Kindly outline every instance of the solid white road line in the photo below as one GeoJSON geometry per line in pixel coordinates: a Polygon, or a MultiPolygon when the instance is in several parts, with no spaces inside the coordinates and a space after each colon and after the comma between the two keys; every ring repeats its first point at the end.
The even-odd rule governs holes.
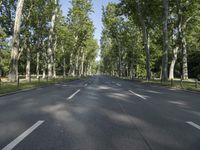
{"type": "Polygon", "coordinates": [[[200,130],[200,126],[191,121],[189,121],[187,122],[186,123],[200,130]]]}
{"type": "Polygon", "coordinates": [[[69,97],[66,99],[68,100],[72,99],[74,96],[80,92],[80,89],[78,90],[69,97]]]}
{"type": "Polygon", "coordinates": [[[24,132],[14,140],[2,149],[3,150],[11,150],[18,144],[23,140],[37,128],[43,123],[45,122],[43,121],[39,121],[37,122],[32,126],[24,132]]]}
{"type": "Polygon", "coordinates": [[[130,90],[128,91],[133,94],[134,94],[134,95],[139,97],[145,100],[147,99],[146,96],[141,95],[134,92],[130,90]]]}

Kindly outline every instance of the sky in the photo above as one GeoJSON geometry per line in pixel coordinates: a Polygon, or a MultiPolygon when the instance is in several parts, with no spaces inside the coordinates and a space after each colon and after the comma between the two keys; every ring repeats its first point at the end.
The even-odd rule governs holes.
{"type": "MultiPolygon", "coordinates": [[[[102,24],[102,6],[106,6],[109,2],[119,2],[119,0],[93,0],[93,6],[94,12],[91,16],[91,18],[94,24],[96,30],[95,31],[95,35],[94,33],[96,40],[97,38],[98,42],[100,42],[101,34],[103,25],[102,24]]],[[[63,15],[66,16],[68,11],[71,6],[70,1],[72,0],[60,0],[60,3],[62,7],[61,6],[63,13],[63,15]]]]}

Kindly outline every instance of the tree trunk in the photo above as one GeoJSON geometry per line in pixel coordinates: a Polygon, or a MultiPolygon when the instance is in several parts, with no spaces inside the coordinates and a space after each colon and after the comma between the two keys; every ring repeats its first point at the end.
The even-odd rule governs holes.
{"type": "Polygon", "coordinates": [[[175,28],[175,32],[176,34],[174,38],[173,35],[174,37],[174,32],[172,36],[175,40],[174,41],[174,45],[175,45],[173,49],[173,57],[170,67],[169,74],[169,78],[170,80],[174,79],[174,70],[176,62],[177,61],[180,43],[180,37],[182,22],[181,14],[183,14],[180,11],[180,1],[178,0],[176,0],[177,10],[178,17],[177,26],[175,28]]]}
{"type": "MultiPolygon", "coordinates": [[[[46,77],[46,69],[48,72],[48,64],[47,63],[48,59],[47,54],[48,53],[44,52],[43,52],[42,56],[43,54],[43,58],[42,71],[42,78],[45,79],[46,77]]],[[[43,44],[44,46],[44,42],[43,40],[43,44]]],[[[47,74],[48,76],[48,73],[47,74]]]]}
{"type": "Polygon", "coordinates": [[[46,69],[44,67],[42,70],[43,73],[42,78],[45,79],[46,77],[46,69]]]}
{"type": "Polygon", "coordinates": [[[170,81],[172,79],[174,79],[174,70],[177,59],[178,52],[179,48],[178,44],[173,50],[173,57],[170,67],[169,77],[170,81]]]}
{"type": "Polygon", "coordinates": [[[90,64],[89,69],[89,74],[91,77],[92,73],[92,66],[90,64]]]}
{"type": "Polygon", "coordinates": [[[82,54],[81,67],[80,75],[83,76],[84,76],[84,66],[85,56],[84,51],[82,54]]]}
{"type": "Polygon", "coordinates": [[[181,9],[180,7],[179,15],[181,19],[180,34],[180,39],[182,46],[182,78],[183,80],[187,80],[188,78],[188,69],[187,54],[187,47],[186,34],[185,32],[187,24],[193,17],[194,16],[191,16],[186,19],[183,15],[183,5],[181,9]]]}
{"type": "Polygon", "coordinates": [[[36,62],[37,62],[36,68],[37,78],[38,79],[40,75],[40,69],[39,71],[40,66],[40,62],[39,64],[40,58],[40,54],[41,53],[37,52],[37,58],[36,62]]]}
{"type": "Polygon", "coordinates": [[[76,62],[75,66],[76,70],[75,68],[75,73],[78,77],[79,75],[79,53],[76,57],[76,62]]]}
{"type": "Polygon", "coordinates": [[[87,61],[85,69],[85,75],[88,76],[88,74],[90,63],[89,65],[87,61]]]}
{"type": "Polygon", "coordinates": [[[11,57],[10,63],[9,78],[10,81],[16,81],[18,78],[18,57],[20,41],[19,37],[20,33],[21,20],[22,16],[22,12],[23,8],[24,0],[18,0],[16,12],[14,27],[13,38],[12,44],[11,57]]]}
{"type": "Polygon", "coordinates": [[[164,11],[163,28],[163,51],[162,66],[162,76],[161,80],[163,81],[167,81],[168,79],[168,46],[169,48],[168,43],[168,8],[169,10],[168,4],[168,0],[163,0],[164,11]]]}
{"type": "Polygon", "coordinates": [[[66,62],[65,51],[63,45],[62,46],[62,50],[64,58],[63,59],[63,77],[66,77],[66,62]]]}
{"type": "Polygon", "coordinates": [[[70,65],[69,74],[73,76],[75,76],[75,69],[74,60],[72,52],[70,55],[70,65]]]}
{"type": "Polygon", "coordinates": [[[182,29],[182,76],[183,80],[187,80],[188,78],[188,69],[187,54],[187,44],[185,36],[185,33],[182,29]]]}
{"type": "Polygon", "coordinates": [[[119,77],[123,76],[122,75],[121,66],[122,68],[121,61],[121,48],[119,40],[118,41],[118,45],[120,45],[118,47],[119,51],[118,49],[119,57],[119,70],[118,68],[119,73],[119,77]]]}
{"type": "Polygon", "coordinates": [[[57,9],[58,0],[55,0],[55,4],[56,6],[51,19],[51,27],[49,36],[48,45],[48,52],[47,50],[48,56],[48,77],[52,78],[53,74],[53,60],[54,62],[53,53],[54,53],[53,50],[53,38],[55,23],[56,15],[58,10],[57,9]]]}
{"type": "Polygon", "coordinates": [[[30,71],[31,63],[31,52],[29,47],[27,47],[27,51],[26,62],[27,60],[26,65],[26,80],[30,82],[31,82],[31,75],[30,71]]]}
{"type": "Polygon", "coordinates": [[[134,66],[132,61],[130,68],[130,75],[131,79],[134,79],[134,75],[135,77],[134,72],[134,66]]]}
{"type": "MultiPolygon", "coordinates": [[[[44,61],[42,65],[42,77],[44,79],[46,78],[46,70],[48,71],[48,64],[47,63],[48,60],[47,60],[47,54],[45,52],[43,53],[43,58],[44,58],[44,60],[47,60],[47,61],[44,61]]],[[[47,72],[47,75],[48,75],[48,72],[47,72]]],[[[48,77],[48,76],[47,77],[48,77]]]]}
{"type": "Polygon", "coordinates": [[[143,37],[143,41],[146,54],[146,66],[147,80],[150,80],[151,78],[151,73],[150,58],[150,51],[149,42],[147,30],[146,25],[144,19],[142,15],[141,8],[140,0],[136,0],[137,7],[136,8],[139,19],[142,29],[143,37]]]}
{"type": "Polygon", "coordinates": [[[118,56],[119,54],[118,59],[119,59],[118,62],[118,75],[120,78],[122,74],[121,67],[121,47],[119,38],[116,36],[116,44],[118,48],[118,56]]]}
{"type": "Polygon", "coordinates": [[[56,36],[55,40],[53,54],[54,52],[53,57],[53,77],[56,78],[56,56],[57,42],[57,38],[56,36]]]}

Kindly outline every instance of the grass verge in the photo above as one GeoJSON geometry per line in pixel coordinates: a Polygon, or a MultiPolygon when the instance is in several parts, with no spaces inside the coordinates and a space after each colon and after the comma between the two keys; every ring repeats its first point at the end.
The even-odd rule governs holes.
{"type": "Polygon", "coordinates": [[[0,95],[3,95],[9,93],[16,92],[16,91],[32,89],[39,87],[47,86],[53,84],[58,83],[80,79],[79,77],[68,77],[64,78],[60,78],[45,80],[33,80],[30,82],[28,82],[24,80],[25,81],[20,81],[19,86],[18,86],[16,82],[11,83],[9,82],[1,82],[0,89],[0,95]]]}
{"type": "MultiPolygon", "coordinates": [[[[157,85],[166,87],[170,88],[181,89],[195,91],[199,91],[200,93],[200,82],[198,81],[192,80],[194,79],[189,80],[185,80],[181,81],[180,79],[176,79],[172,81],[168,80],[170,81],[161,82],[161,81],[157,79],[148,81],[143,79],[135,79],[135,80],[146,84],[157,85]]],[[[124,78],[124,77],[121,79],[130,80],[132,79],[129,78],[124,78]]]]}
{"type": "Polygon", "coordinates": [[[200,91],[200,86],[199,82],[193,81],[188,81],[186,80],[182,81],[179,79],[172,81],[168,81],[162,82],[158,80],[154,80],[148,81],[143,80],[142,82],[147,83],[158,85],[172,88],[181,89],[195,91],[200,91]]]}

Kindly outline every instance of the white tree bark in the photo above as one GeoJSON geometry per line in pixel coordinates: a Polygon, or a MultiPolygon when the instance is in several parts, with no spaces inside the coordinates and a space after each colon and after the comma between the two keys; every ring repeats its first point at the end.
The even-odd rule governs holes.
{"type": "Polygon", "coordinates": [[[188,18],[183,23],[183,17],[181,12],[181,22],[182,22],[180,27],[181,29],[180,28],[181,33],[180,31],[180,36],[182,47],[182,78],[183,80],[187,80],[188,78],[188,68],[187,53],[187,45],[186,36],[186,32],[185,32],[187,24],[193,17],[194,16],[192,16],[188,18]]]}
{"type": "Polygon", "coordinates": [[[62,46],[62,50],[64,58],[63,59],[63,77],[66,77],[66,62],[65,51],[63,45],[62,46]]]}
{"type": "Polygon", "coordinates": [[[177,59],[178,52],[179,48],[178,44],[173,50],[173,58],[170,66],[169,77],[170,80],[174,79],[174,70],[177,59]]]}
{"type": "Polygon", "coordinates": [[[12,81],[16,81],[18,78],[18,57],[20,41],[19,37],[20,33],[20,27],[21,23],[22,13],[24,2],[24,0],[18,0],[16,12],[14,27],[13,38],[11,54],[10,66],[9,75],[9,80],[12,81]]]}
{"type": "Polygon", "coordinates": [[[188,78],[188,68],[187,53],[187,44],[184,31],[182,31],[182,76],[183,80],[187,80],[188,78]]]}
{"type": "Polygon", "coordinates": [[[75,71],[75,75],[79,76],[79,54],[77,54],[76,58],[75,71]]]}
{"type": "Polygon", "coordinates": [[[53,12],[53,14],[51,20],[51,27],[49,36],[48,45],[48,51],[47,49],[48,57],[48,77],[51,78],[52,78],[53,74],[53,60],[54,62],[53,53],[54,53],[53,50],[53,39],[55,24],[56,15],[58,10],[57,6],[58,4],[58,0],[55,0],[55,6],[56,6],[53,12]]]}
{"type": "Polygon", "coordinates": [[[72,52],[70,55],[70,68],[69,73],[71,76],[75,76],[75,67],[74,63],[75,59],[74,61],[74,56],[72,52]]]}
{"type": "Polygon", "coordinates": [[[26,62],[27,60],[26,65],[26,80],[30,82],[31,82],[31,75],[30,71],[31,63],[31,52],[29,47],[27,47],[27,51],[26,62]]]}
{"type": "MultiPolygon", "coordinates": [[[[46,78],[46,71],[48,67],[47,61],[46,61],[48,58],[47,58],[47,54],[45,52],[43,53],[43,60],[45,60],[45,61],[43,61],[43,66],[42,66],[42,77],[44,79],[46,78]]],[[[43,42],[43,45],[44,45],[44,42],[43,42]]],[[[47,74],[48,75],[48,74],[47,74]]],[[[48,76],[47,76],[48,77],[48,76]]]]}
{"type": "Polygon", "coordinates": [[[40,54],[41,53],[37,52],[37,61],[36,59],[37,63],[36,67],[37,79],[38,79],[40,75],[40,69],[39,71],[40,67],[40,62],[39,64],[40,58],[40,54]]]}
{"type": "Polygon", "coordinates": [[[174,71],[176,62],[178,57],[178,53],[180,48],[180,34],[182,31],[181,32],[182,21],[181,17],[182,13],[180,11],[180,1],[178,0],[176,0],[177,10],[178,17],[177,26],[175,28],[175,33],[173,33],[174,38],[173,36],[174,43],[173,54],[173,56],[172,61],[170,67],[169,74],[169,78],[170,80],[174,79],[174,71]]]}
{"type": "Polygon", "coordinates": [[[81,65],[80,75],[83,76],[84,76],[84,66],[85,56],[84,49],[82,52],[81,65]]]}
{"type": "Polygon", "coordinates": [[[57,38],[56,36],[55,40],[53,54],[54,52],[53,57],[53,76],[55,79],[57,75],[56,72],[56,56],[57,42],[57,38]]]}
{"type": "Polygon", "coordinates": [[[43,80],[44,79],[46,78],[46,72],[44,67],[42,70],[43,74],[42,75],[43,80]]]}

